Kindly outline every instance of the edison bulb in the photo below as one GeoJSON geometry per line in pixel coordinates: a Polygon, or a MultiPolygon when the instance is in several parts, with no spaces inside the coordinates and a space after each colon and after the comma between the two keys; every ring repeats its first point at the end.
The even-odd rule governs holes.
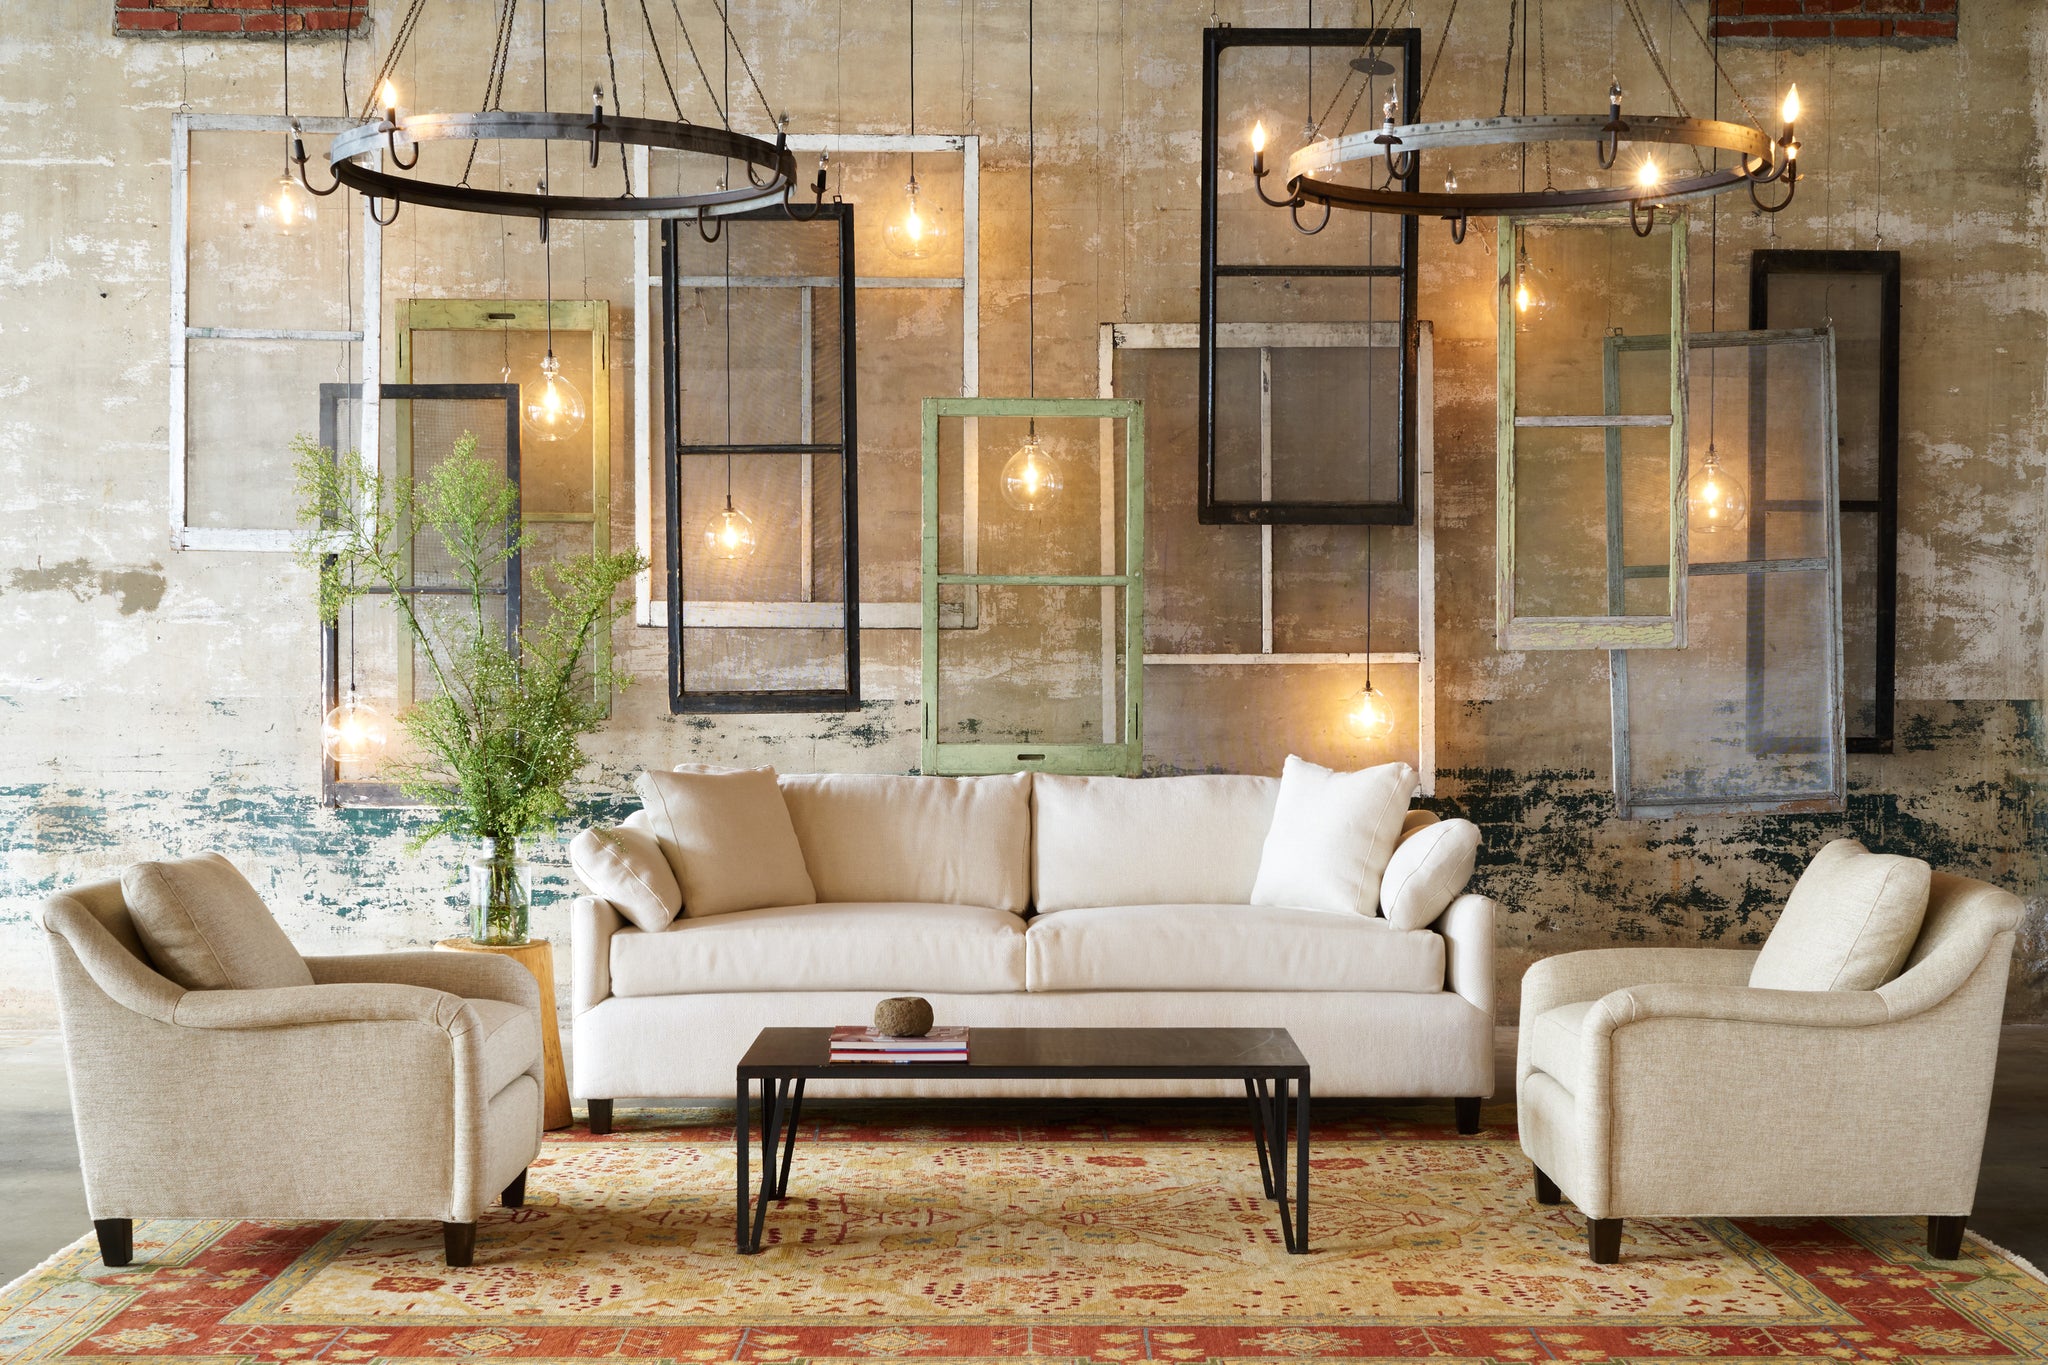
{"type": "Polygon", "coordinates": [[[1056,499],[1063,486],[1058,465],[1046,451],[1036,434],[1032,433],[1009,458],[1002,470],[1002,492],[1006,501],[1019,511],[1032,512],[1040,510],[1056,499]]]}
{"type": "Polygon", "coordinates": [[[398,105],[398,95],[395,85],[387,78],[382,84],[380,90],[380,98],[387,111],[387,116],[395,117],[398,105]]]}
{"type": "Polygon", "coordinates": [[[1251,134],[1251,147],[1255,156],[1261,156],[1266,148],[1267,135],[1262,122],[1256,122],[1251,134]]]}
{"type": "Polygon", "coordinates": [[[546,442],[555,442],[567,439],[582,429],[585,419],[585,407],[582,395],[562,374],[559,360],[549,350],[540,365],[541,381],[530,389],[523,385],[522,427],[530,438],[546,442]]]}
{"type": "Polygon", "coordinates": [[[311,225],[315,216],[315,202],[291,174],[287,173],[279,178],[271,192],[260,204],[258,210],[259,219],[279,235],[293,236],[311,225]]]}
{"type": "Polygon", "coordinates": [[[707,549],[714,557],[727,560],[738,560],[752,556],[758,547],[757,535],[751,519],[728,503],[725,508],[713,517],[706,526],[705,535],[707,549]]]}
{"type": "Polygon", "coordinates": [[[1638,185],[1645,189],[1654,189],[1661,183],[1661,172],[1654,158],[1646,158],[1640,167],[1637,174],[1638,185]]]}
{"type": "Polygon", "coordinates": [[[1745,524],[1747,512],[1746,488],[1741,480],[1721,465],[1716,451],[1710,444],[1700,467],[1688,479],[1688,526],[1691,531],[1706,535],[1736,531],[1745,524]]]}
{"type": "Polygon", "coordinates": [[[1797,123],[1801,112],[1801,104],[1797,90],[1796,82],[1789,87],[1781,109],[1783,120],[1787,125],[1797,123]]]}
{"type": "Polygon", "coordinates": [[[1375,741],[1387,738],[1394,730],[1393,711],[1384,694],[1369,683],[1353,698],[1351,707],[1346,716],[1346,726],[1357,739],[1375,741]]]}
{"type": "Polygon", "coordinates": [[[893,254],[904,259],[919,260],[933,255],[941,246],[945,233],[940,211],[920,205],[920,186],[914,175],[905,185],[905,198],[901,213],[885,230],[885,243],[893,254]]]}
{"type": "Polygon", "coordinates": [[[322,750],[324,755],[338,763],[358,764],[373,761],[382,754],[388,741],[389,726],[381,712],[361,700],[357,692],[351,687],[341,703],[327,712],[322,725],[322,750]]]}
{"type": "Polygon", "coordinates": [[[1547,278],[1532,263],[1525,246],[1519,253],[1517,258],[1514,303],[1519,318],[1525,323],[1535,322],[1547,314],[1553,301],[1547,278]]]}

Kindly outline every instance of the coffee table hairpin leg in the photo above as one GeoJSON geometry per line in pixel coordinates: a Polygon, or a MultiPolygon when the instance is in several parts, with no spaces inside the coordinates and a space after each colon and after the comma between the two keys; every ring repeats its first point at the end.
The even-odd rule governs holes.
{"type": "Polygon", "coordinates": [[[1295,1095],[1295,1150],[1294,1171],[1295,1193],[1291,1210],[1288,1195],[1288,1079],[1280,1077],[1261,1078],[1245,1080],[1247,1099],[1251,1110],[1264,1194],[1275,1201],[1281,1221],[1284,1245],[1290,1253],[1301,1254],[1307,1252],[1309,1148],[1309,1085],[1304,1078],[1295,1095]]]}
{"type": "Polygon", "coordinates": [[[751,1142],[751,1086],[744,1078],[739,1082],[736,1105],[737,1247],[742,1254],[757,1254],[762,1248],[768,1202],[785,1198],[805,1083],[803,1079],[763,1077],[761,1082],[763,1117],[761,1141],[761,1187],[758,1200],[750,1199],[749,1161],[751,1142]]]}

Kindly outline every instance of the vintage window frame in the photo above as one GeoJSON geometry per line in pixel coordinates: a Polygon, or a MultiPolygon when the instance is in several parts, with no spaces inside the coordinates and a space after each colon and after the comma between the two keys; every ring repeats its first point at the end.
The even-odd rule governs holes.
{"type": "Polygon", "coordinates": [[[1871,733],[1845,735],[1847,752],[1886,754],[1894,752],[1896,716],[1901,335],[1902,296],[1900,252],[1892,250],[1769,249],[1752,252],[1750,279],[1750,326],[1760,330],[1770,328],[1768,280],[1779,274],[1869,275],[1878,278],[1881,291],[1876,465],[1878,496],[1874,499],[1839,499],[1842,514],[1875,515],[1877,522],[1875,573],[1877,594],[1875,628],[1874,713],[1871,733]]]}
{"type": "MultiPolygon", "coordinates": [[[[797,154],[959,156],[962,162],[961,274],[954,276],[855,276],[854,289],[956,289],[962,291],[961,398],[979,393],[980,257],[980,137],[975,134],[792,134],[787,145],[797,154]]],[[[666,596],[655,597],[652,566],[657,514],[654,491],[662,475],[656,464],[657,423],[653,410],[653,377],[660,372],[659,341],[661,275],[652,271],[655,225],[645,220],[634,221],[636,273],[633,292],[634,373],[634,520],[636,545],[651,565],[635,578],[635,622],[642,627],[667,629],[670,621],[666,596]]],[[[920,628],[920,605],[910,601],[870,601],[859,604],[862,630],[912,630],[920,628]]],[[[775,603],[747,604],[722,604],[718,624],[771,629],[792,624],[775,603]]],[[[968,511],[967,563],[977,563],[978,506],[970,500],[968,511]]],[[[643,193],[649,172],[649,154],[641,148],[635,153],[634,172],[643,193]]],[[[971,593],[964,619],[950,612],[948,625],[974,624],[974,601],[971,593]]],[[[967,451],[971,463],[978,457],[977,436],[969,422],[967,451]]]]}
{"type": "MultiPolygon", "coordinates": [[[[1435,691],[1436,651],[1435,606],[1433,323],[1418,320],[1412,348],[1417,358],[1416,517],[1417,546],[1416,651],[1330,652],[1281,652],[1274,649],[1273,606],[1273,563],[1274,523],[1260,523],[1261,649],[1256,652],[1212,653],[1144,652],[1144,666],[1304,666],[1309,665],[1414,666],[1417,670],[1418,789],[1423,796],[1434,796],[1437,760],[1435,691]]],[[[1223,323],[1216,332],[1218,345],[1356,345],[1366,326],[1391,336],[1398,323],[1223,323]]],[[[1197,323],[1106,323],[1101,325],[1098,357],[1100,396],[1113,399],[1115,354],[1123,350],[1196,350],[1200,343],[1197,323]]],[[[1270,395],[1261,417],[1262,434],[1270,430],[1270,395]]]]}
{"type": "MultiPolygon", "coordinates": [[[[1108,398],[962,398],[924,398],[921,413],[922,447],[920,580],[921,586],[921,771],[926,774],[978,775],[1026,770],[1066,774],[1138,775],[1143,759],[1142,711],[1144,578],[1144,404],[1136,400],[1108,398]],[[940,572],[940,422],[954,417],[969,423],[980,417],[1118,420],[1124,425],[1124,549],[1122,573],[1089,575],[985,574],[964,563],[961,573],[940,572]],[[1115,593],[1122,591],[1124,644],[1118,650],[1113,629],[1104,629],[1104,722],[1117,721],[1120,742],[1088,744],[969,744],[940,742],[938,735],[940,588],[986,586],[1101,588],[1105,626],[1113,623],[1115,593]],[[1112,664],[1121,664],[1124,697],[1118,707],[1112,664]]],[[[1108,475],[1115,435],[1105,429],[1100,439],[1101,477],[1100,521],[1104,559],[1114,556],[1116,489],[1108,475]]],[[[973,485],[963,482],[963,499],[974,502],[973,485]]],[[[977,467],[966,463],[963,478],[977,477],[977,467]]]]}
{"type": "MultiPolygon", "coordinates": [[[[1517,414],[1515,274],[1524,231],[1530,224],[1588,231],[1629,229],[1629,217],[1607,213],[1499,218],[1497,298],[1496,641],[1502,651],[1684,647],[1687,574],[1687,309],[1688,215],[1682,207],[1672,207],[1668,230],[1670,241],[1669,415],[1621,415],[1617,413],[1522,416],[1517,414]],[[1524,428],[1605,429],[1610,498],[1617,496],[1611,471],[1619,457],[1619,432],[1622,427],[1669,427],[1668,615],[1517,616],[1515,599],[1517,431],[1524,428]]],[[[1616,531],[1610,519],[1607,563],[1611,582],[1622,560],[1616,531]]],[[[1604,407],[1614,409],[1617,397],[1610,386],[1604,407]]]]}
{"type": "MultiPolygon", "coordinates": [[[[379,385],[375,402],[504,400],[507,414],[506,472],[517,496],[520,486],[520,387],[517,383],[419,385],[397,383],[379,385]]],[[[395,783],[375,780],[342,780],[337,762],[323,752],[320,757],[321,803],[330,807],[379,808],[421,808],[427,804],[403,793],[395,783]]],[[[343,400],[367,401],[361,384],[323,383],[320,387],[320,444],[338,458],[346,458],[338,445],[340,438],[337,410],[343,400]]],[[[323,621],[320,628],[322,717],[340,703],[340,623],[323,621]]],[[[516,547],[506,565],[506,644],[516,655],[520,650],[523,557],[516,547]]],[[[398,674],[410,680],[412,647],[401,626],[399,658],[406,662],[398,674]]],[[[462,595],[466,589],[413,589],[431,595],[462,595]]],[[[392,724],[406,702],[394,700],[392,724]]],[[[373,448],[367,457],[374,471],[379,457],[373,448]]],[[[515,499],[512,518],[519,518],[519,505],[515,499]]],[[[389,595],[381,590],[371,591],[372,598],[389,595]]]]}
{"type": "MultiPolygon", "coordinates": [[[[1820,501],[1831,510],[1823,520],[1825,552],[1817,561],[1811,556],[1688,563],[1688,576],[1744,576],[1747,580],[1747,650],[1759,649],[1764,610],[1761,578],[1773,572],[1825,573],[1834,627],[1823,655],[1828,670],[1829,736],[1796,737],[1800,752],[1818,752],[1824,743],[1832,753],[1833,784],[1827,793],[1766,793],[1737,798],[1664,802],[1638,799],[1632,789],[1633,764],[1629,725],[1628,650],[1609,651],[1614,794],[1620,819],[1651,819],[1683,816],[1840,811],[1846,800],[1846,747],[1844,729],[1840,506],[1838,465],[1831,453],[1821,460],[1824,493],[1820,501]]],[[[1835,346],[1831,328],[1800,328],[1688,334],[1688,349],[1768,346],[1775,343],[1820,344],[1830,380],[1824,403],[1824,449],[1832,453],[1838,442],[1837,394],[1834,384],[1835,346]]],[[[1615,374],[1614,359],[1623,350],[1649,350],[1668,343],[1661,338],[1614,336],[1608,339],[1607,375],[1615,374]]],[[[1745,680],[1745,721],[1755,728],[1762,716],[1758,670],[1750,667],[1745,680]]],[[[1756,518],[1769,511],[1809,511],[1803,504],[1775,506],[1759,497],[1751,497],[1751,544],[1763,538],[1756,518]]],[[[1762,466],[1754,455],[1744,475],[1752,494],[1761,485],[1762,466]]],[[[1610,595],[1632,573],[1624,564],[1610,576],[1610,595]]],[[[1750,422],[1754,431],[1766,419],[1752,408],[1750,422]]]]}
{"type": "MultiPolygon", "coordinates": [[[[296,124],[310,134],[337,134],[358,127],[360,121],[344,117],[179,113],[173,114],[170,159],[170,269],[168,467],[170,545],[175,550],[292,553],[302,534],[297,528],[233,528],[194,526],[188,522],[189,434],[189,347],[192,340],[328,342],[359,346],[360,382],[374,388],[378,382],[382,307],[382,233],[366,199],[360,207],[362,225],[360,327],[352,330],[192,326],[190,313],[191,141],[194,132],[274,132],[283,137],[296,124]]],[[[361,449],[377,449],[377,403],[367,403],[358,442],[361,449]]],[[[381,151],[368,162],[373,170],[381,166],[381,151]]]]}
{"type": "MultiPolygon", "coordinates": [[[[680,441],[679,296],[681,288],[695,286],[674,268],[679,233],[697,230],[697,224],[669,219],[662,224],[662,362],[664,393],[664,482],[667,570],[669,709],[673,714],[853,711],[861,706],[859,572],[856,299],[854,247],[855,205],[835,202],[822,205],[810,221],[838,222],[838,271],[829,285],[802,286],[806,302],[813,286],[837,289],[840,336],[840,429],[834,442],[709,444],[686,447],[680,441]],[[682,590],[680,462],[687,455],[742,455],[787,454],[803,456],[804,566],[810,568],[815,521],[812,500],[814,460],[826,454],[840,459],[843,602],[692,604],[682,590]],[[765,625],[839,629],[844,637],[845,686],[771,691],[686,691],[685,642],[688,630],[699,628],[753,628],[765,625]],[[691,621],[691,606],[739,607],[691,621]],[[804,607],[824,607],[813,619],[803,619],[804,607]]],[[[780,206],[726,216],[724,232],[741,222],[789,222],[780,206]]],[[[802,369],[805,398],[811,394],[810,348],[806,345],[802,369]]],[[[812,404],[803,402],[803,430],[810,435],[812,404]]],[[[805,342],[810,341],[811,310],[802,313],[805,342]]]]}
{"type": "MultiPolygon", "coordinates": [[[[1399,49],[1401,57],[1400,89],[1404,121],[1414,120],[1420,84],[1421,30],[1410,28],[1239,28],[1226,25],[1204,29],[1202,81],[1197,409],[1197,517],[1201,524],[1301,525],[1411,525],[1416,515],[1418,394],[1413,338],[1418,306],[1418,221],[1412,214],[1400,217],[1397,265],[1274,265],[1219,262],[1220,65],[1224,53],[1234,48],[1354,48],[1399,49]],[[1218,280],[1226,278],[1366,279],[1397,278],[1402,282],[1399,324],[1410,343],[1403,352],[1400,386],[1399,493],[1394,501],[1343,502],[1218,499],[1215,494],[1216,462],[1215,384],[1218,280]]],[[[1422,158],[1401,183],[1411,191],[1418,187],[1422,158]]]]}

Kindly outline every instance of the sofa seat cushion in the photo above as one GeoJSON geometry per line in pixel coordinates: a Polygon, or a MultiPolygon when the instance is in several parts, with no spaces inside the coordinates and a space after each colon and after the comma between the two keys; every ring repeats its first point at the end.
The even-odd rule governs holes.
{"type": "Polygon", "coordinates": [[[493,1096],[540,1061],[543,1052],[538,1009],[492,999],[466,999],[466,1003],[479,1018],[482,1034],[483,1094],[493,1096]]]}
{"type": "Polygon", "coordinates": [[[1432,931],[1398,929],[1381,919],[1283,907],[1172,904],[1077,908],[1034,919],[1026,936],[1027,978],[1031,991],[1189,990],[1441,992],[1445,986],[1444,940],[1432,931]]]}
{"type": "MultiPolygon", "coordinates": [[[[1025,989],[1024,924],[1019,916],[989,907],[893,903],[826,903],[742,911],[700,920],[683,918],[656,934],[623,928],[610,939],[612,994],[624,997],[681,994],[833,990],[926,993],[1016,992],[1025,989]]],[[[795,1023],[866,1022],[861,1020],[791,1020],[795,1023]]]]}
{"type": "Polygon", "coordinates": [[[1538,1016],[1531,1025],[1530,1060],[1532,1066],[1548,1075],[1567,1090],[1576,1094],[1582,1090],[1583,1036],[1587,1018],[1599,1001],[1579,1001],[1558,1006],[1538,1016]]]}

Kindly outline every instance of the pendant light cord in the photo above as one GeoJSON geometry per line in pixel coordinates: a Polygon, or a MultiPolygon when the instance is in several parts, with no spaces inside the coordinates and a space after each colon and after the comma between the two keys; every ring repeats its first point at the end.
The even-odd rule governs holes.
{"type": "MultiPolygon", "coordinates": [[[[909,100],[909,132],[912,137],[916,137],[917,125],[916,65],[916,0],[908,0],[909,12],[909,63],[908,78],[909,100]]],[[[910,179],[912,184],[916,184],[916,151],[910,152],[910,179]]]]}
{"type": "MultiPolygon", "coordinates": [[[[1028,0],[1027,7],[1027,297],[1029,397],[1036,397],[1035,241],[1035,0],[1028,0]]],[[[1035,415],[1029,422],[1029,433],[1035,437],[1035,415]]]]}
{"type": "MultiPolygon", "coordinates": [[[[540,223],[544,253],[545,293],[544,315],[546,356],[552,361],[552,243],[549,220],[544,214],[540,223]]],[[[542,110],[549,111],[548,56],[548,0],[539,0],[541,64],[542,110]]],[[[549,144],[543,139],[543,173],[541,191],[544,196],[551,194],[551,162],[549,144]]]]}
{"type": "Polygon", "coordinates": [[[291,12],[288,1],[282,5],[282,26],[281,31],[283,75],[282,80],[283,112],[287,125],[284,136],[285,146],[285,175],[290,176],[293,164],[291,155],[292,139],[291,131],[290,68],[289,61],[291,12]]]}

